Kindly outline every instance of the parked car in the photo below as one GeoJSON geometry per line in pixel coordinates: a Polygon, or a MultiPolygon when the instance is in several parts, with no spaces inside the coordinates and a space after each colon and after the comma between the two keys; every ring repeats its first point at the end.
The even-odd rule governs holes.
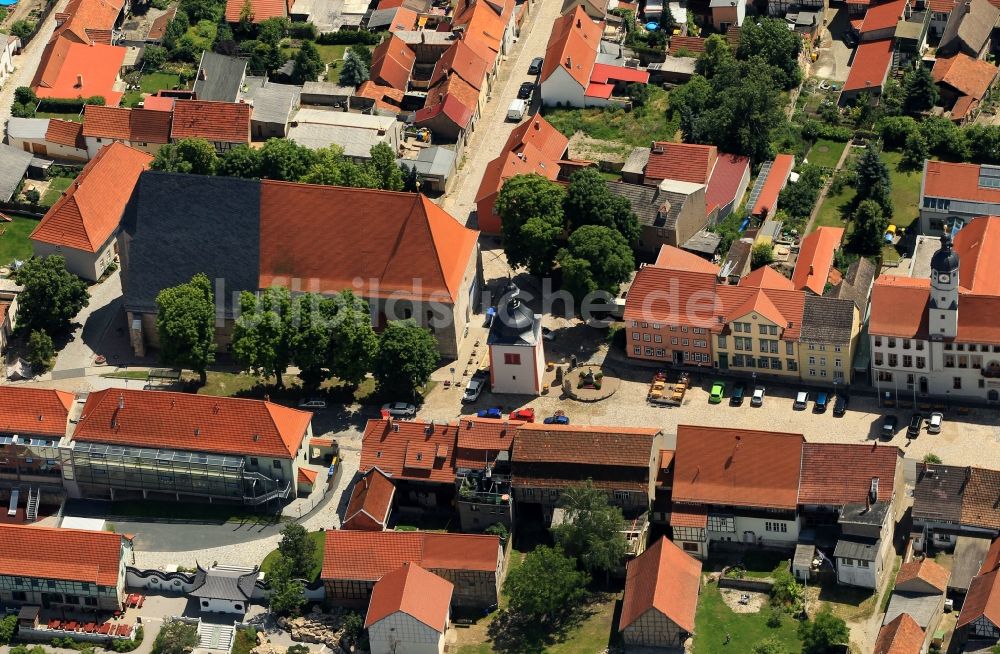
{"type": "Polygon", "coordinates": [[[816,413],[823,413],[826,411],[828,404],[828,393],[824,392],[819,392],[815,398],[813,411],[816,413]]]}
{"type": "MultiPolygon", "coordinates": [[[[847,47],[853,49],[857,45],[858,41],[856,36],[851,32],[845,32],[843,36],[843,41],[847,47]]],[[[830,88],[834,88],[832,84],[830,88]]]]}
{"type": "Polygon", "coordinates": [[[534,82],[524,82],[520,84],[517,94],[517,98],[524,100],[529,100],[533,93],[535,86],[534,82]]]}
{"type": "Polygon", "coordinates": [[[531,423],[535,422],[535,410],[529,406],[525,408],[519,409],[512,411],[509,415],[509,420],[516,420],[531,423]]]}
{"type": "Polygon", "coordinates": [[[833,415],[836,417],[841,417],[845,415],[848,407],[848,396],[841,394],[836,397],[833,410],[833,415]]]}
{"type": "Polygon", "coordinates": [[[304,398],[299,401],[298,406],[299,408],[310,409],[323,409],[327,408],[327,402],[320,398],[304,398]]]}
{"type": "Polygon", "coordinates": [[[493,407],[491,408],[483,409],[477,412],[477,417],[481,418],[492,419],[502,419],[503,414],[501,407],[493,407]]]}
{"type": "Polygon", "coordinates": [[[484,380],[474,378],[469,381],[466,387],[462,399],[462,403],[472,403],[479,399],[485,385],[484,380]]]}
{"type": "Polygon", "coordinates": [[[717,382],[719,381],[713,383],[710,393],[709,403],[717,404],[722,402],[724,395],[725,386],[723,382],[717,382]]]}
{"type": "Polygon", "coordinates": [[[513,99],[508,107],[507,116],[507,120],[516,122],[522,120],[528,109],[528,103],[522,99],[513,99]]]}
{"type": "Polygon", "coordinates": [[[416,412],[416,407],[412,404],[401,402],[395,402],[382,405],[382,411],[386,411],[391,417],[398,418],[411,418],[415,416],[416,412]]]}
{"type": "Polygon", "coordinates": [[[919,413],[915,413],[911,416],[906,433],[908,439],[914,439],[919,436],[924,420],[923,416],[919,413]]]}
{"type": "Polygon", "coordinates": [[[765,395],[765,388],[761,386],[758,386],[754,389],[750,404],[753,407],[762,407],[765,395]]]}
{"type": "Polygon", "coordinates": [[[941,432],[943,421],[943,414],[940,412],[932,412],[929,418],[927,426],[927,430],[929,434],[937,434],[941,432]]]}
{"type": "Polygon", "coordinates": [[[883,419],[881,429],[881,437],[890,439],[894,436],[898,426],[898,418],[894,415],[886,415],[883,419]]]}
{"type": "Polygon", "coordinates": [[[528,75],[537,75],[541,73],[543,62],[543,57],[535,57],[530,63],[528,70],[528,75]]]}
{"type": "Polygon", "coordinates": [[[804,391],[799,391],[796,396],[793,406],[793,410],[805,410],[808,402],[809,396],[808,392],[804,391]]]}
{"type": "Polygon", "coordinates": [[[737,383],[733,389],[730,396],[730,406],[741,406],[743,402],[745,393],[745,385],[742,383],[737,383]]]}
{"type": "Polygon", "coordinates": [[[543,424],[569,425],[570,423],[569,417],[563,414],[547,417],[543,420],[543,424]]]}

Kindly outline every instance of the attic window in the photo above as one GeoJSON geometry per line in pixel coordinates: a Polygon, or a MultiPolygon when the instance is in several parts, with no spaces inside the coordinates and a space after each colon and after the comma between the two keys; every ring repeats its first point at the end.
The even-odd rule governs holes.
{"type": "Polygon", "coordinates": [[[377,451],[376,454],[376,458],[381,458],[382,454],[382,452],[381,451],[377,451]]]}

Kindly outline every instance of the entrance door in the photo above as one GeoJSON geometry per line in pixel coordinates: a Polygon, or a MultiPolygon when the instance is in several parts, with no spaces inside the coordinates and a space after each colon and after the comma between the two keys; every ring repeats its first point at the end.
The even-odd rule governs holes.
{"type": "Polygon", "coordinates": [[[683,351],[673,351],[673,360],[674,364],[678,365],[682,365],[684,360],[683,359],[683,351]]]}
{"type": "Polygon", "coordinates": [[[919,392],[922,394],[926,394],[928,391],[928,380],[926,376],[921,376],[919,382],[919,392]]]}
{"type": "Polygon", "coordinates": [[[747,544],[753,544],[756,542],[755,535],[753,531],[744,531],[744,542],[747,544]]]}
{"type": "Polygon", "coordinates": [[[724,353],[721,353],[718,355],[719,359],[719,367],[722,371],[728,369],[728,355],[724,353]]]}

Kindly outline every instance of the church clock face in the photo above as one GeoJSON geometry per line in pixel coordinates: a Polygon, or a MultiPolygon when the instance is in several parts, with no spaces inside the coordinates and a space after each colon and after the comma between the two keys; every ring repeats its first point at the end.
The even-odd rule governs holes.
{"type": "Polygon", "coordinates": [[[945,273],[943,273],[938,275],[938,281],[942,283],[949,283],[950,281],[950,275],[945,273]]]}

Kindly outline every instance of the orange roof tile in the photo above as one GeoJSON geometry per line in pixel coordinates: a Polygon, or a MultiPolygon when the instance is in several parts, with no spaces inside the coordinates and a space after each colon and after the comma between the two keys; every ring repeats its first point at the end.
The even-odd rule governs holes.
{"type": "Polygon", "coordinates": [[[789,154],[778,154],[772,162],[765,182],[750,213],[757,216],[761,215],[774,216],[780,193],[786,185],[795,162],[794,156],[789,154]]]}
{"type": "Polygon", "coordinates": [[[482,0],[460,0],[455,9],[453,25],[464,27],[463,40],[484,59],[491,62],[491,68],[495,65],[496,59],[502,49],[501,45],[514,4],[512,0],[502,2],[503,11],[499,11],[490,2],[482,0]]]}
{"type": "Polygon", "coordinates": [[[86,143],[84,139],[82,124],[77,122],[50,118],[46,132],[45,139],[46,141],[78,149],[86,149],[86,143]]]}
{"type": "Polygon", "coordinates": [[[0,574],[4,575],[42,579],[85,582],[107,587],[118,586],[122,552],[122,536],[112,532],[0,524],[0,549],[4,554],[0,559],[0,574]]]}
{"type": "Polygon", "coordinates": [[[479,91],[483,90],[485,79],[491,65],[476,53],[465,41],[459,40],[452,44],[445,52],[435,65],[430,81],[430,87],[435,86],[451,74],[456,74],[467,83],[479,91]]]}
{"type": "Polygon", "coordinates": [[[248,4],[250,10],[251,22],[258,23],[271,18],[283,18],[288,16],[291,3],[284,0],[226,0],[225,17],[227,22],[238,23],[248,4]]]}
{"type": "Polygon", "coordinates": [[[706,216],[717,208],[725,205],[733,203],[745,193],[745,184],[749,179],[750,162],[748,157],[722,153],[718,158],[711,173],[706,192],[706,216]]]}
{"type": "Polygon", "coordinates": [[[176,7],[171,6],[160,16],[153,20],[146,38],[149,42],[158,43],[164,38],[168,24],[176,15],[176,7]]]}
{"type": "Polygon", "coordinates": [[[317,472],[308,468],[300,467],[297,474],[297,482],[309,485],[315,484],[317,477],[317,472]]]}
{"type": "Polygon", "coordinates": [[[100,43],[111,46],[112,31],[124,5],[124,0],[71,0],[66,6],[63,12],[57,13],[55,17],[57,22],[62,21],[55,30],[52,38],[57,38],[61,36],[82,44],[100,43]]]}
{"type": "Polygon", "coordinates": [[[955,163],[932,160],[928,160],[925,164],[924,187],[923,194],[928,197],[955,199],[979,202],[1000,204],[1000,189],[979,186],[980,170],[980,165],[967,163],[955,163]]]}
{"type": "Polygon", "coordinates": [[[545,54],[540,80],[543,84],[557,69],[564,69],[582,87],[586,88],[589,84],[591,75],[597,56],[603,29],[603,23],[595,23],[586,13],[582,7],[578,5],[573,12],[564,15],[554,21],[545,54]]]}
{"type": "Polygon", "coordinates": [[[707,508],[703,505],[690,505],[676,504],[671,507],[670,527],[706,528],[707,524],[707,508]]]}
{"type": "Polygon", "coordinates": [[[654,427],[620,427],[565,425],[551,425],[539,423],[528,423],[521,426],[515,435],[512,460],[521,463],[570,463],[578,465],[608,465],[646,467],[650,466],[654,437],[662,431],[654,427]]]}
{"type": "Polygon", "coordinates": [[[763,266],[745,275],[740,280],[738,285],[756,288],[765,288],[783,290],[795,290],[793,282],[770,266],[763,266]]]}
{"type": "Polygon", "coordinates": [[[123,93],[114,89],[127,52],[125,48],[101,44],[84,45],[63,37],[58,37],[46,45],[31,86],[40,98],[62,98],[71,99],[103,96],[107,105],[118,106],[123,93]]]}
{"type": "Polygon", "coordinates": [[[375,581],[407,562],[413,562],[429,570],[441,569],[495,572],[500,554],[500,545],[498,536],[482,535],[421,532],[327,530],[321,578],[375,581]]]}
{"type": "Polygon", "coordinates": [[[454,482],[456,466],[455,462],[458,427],[449,423],[438,424],[415,421],[372,419],[366,425],[363,437],[361,459],[359,469],[363,474],[376,467],[391,478],[415,479],[449,484],[454,482]]]}
{"type": "Polygon", "coordinates": [[[881,275],[874,282],[871,293],[871,308],[869,324],[869,333],[875,335],[914,338],[920,336],[926,336],[928,320],[926,308],[929,296],[929,279],[919,279],[897,276],[881,275]]]}
{"type": "Polygon", "coordinates": [[[938,564],[933,559],[925,558],[918,560],[912,560],[900,566],[895,582],[895,589],[904,590],[901,586],[906,586],[916,580],[921,581],[942,593],[946,593],[950,576],[950,571],[938,564]]]}
{"type": "Polygon", "coordinates": [[[694,631],[701,577],[702,563],[690,556],[665,537],[661,538],[640,555],[628,563],[621,616],[619,622],[619,631],[623,630],[652,608],[656,610],[689,634],[694,631]]]}
{"type": "Polygon", "coordinates": [[[310,425],[312,414],[266,401],[197,395],[175,392],[108,389],[93,392],[89,395],[73,437],[77,441],[237,455],[260,455],[282,458],[295,457],[310,425]]]}
{"type": "Polygon", "coordinates": [[[861,444],[807,443],[802,448],[802,469],[799,490],[799,504],[842,506],[847,503],[864,502],[868,495],[873,477],[878,479],[878,501],[889,501],[893,498],[896,469],[901,457],[901,451],[896,447],[861,444]]]}
{"type": "Polygon", "coordinates": [[[843,91],[858,91],[868,89],[879,89],[885,81],[892,58],[892,38],[863,42],[858,45],[843,91]]]}
{"type": "Polygon", "coordinates": [[[973,578],[963,604],[957,623],[956,628],[963,628],[983,616],[995,625],[1000,625],[1000,571],[995,570],[973,578]]]}
{"type": "Polygon", "coordinates": [[[962,52],[950,57],[936,59],[932,72],[934,82],[950,86],[962,94],[977,99],[982,99],[986,94],[997,77],[998,68],[986,61],[970,57],[962,52]]]}
{"type": "Polygon", "coordinates": [[[903,16],[907,5],[907,0],[889,0],[889,1],[870,5],[865,15],[860,31],[862,33],[885,29],[894,28],[903,16]]]}
{"type": "Polygon", "coordinates": [[[456,467],[461,468],[480,469],[495,460],[498,453],[504,451],[509,453],[511,451],[516,430],[525,423],[520,421],[496,420],[479,420],[467,418],[457,422],[456,467]]]}
{"type": "Polygon", "coordinates": [[[670,41],[668,52],[671,56],[677,56],[679,52],[686,51],[696,56],[705,51],[705,43],[706,39],[698,37],[677,35],[672,37],[670,41]]]}
{"type": "Polygon", "coordinates": [[[365,280],[366,287],[354,291],[366,297],[384,297],[394,293],[419,298],[457,301],[462,290],[462,280],[476,249],[478,232],[467,228],[423,195],[365,189],[310,185],[264,180],[261,184],[260,288],[289,283],[292,278],[316,281],[319,291],[337,292],[351,288],[357,277],[365,280]],[[332,212],[330,207],[365,206],[366,221],[360,221],[350,212],[332,212]],[[320,222],[325,226],[322,230],[314,229],[320,222]]]}
{"type": "Polygon", "coordinates": [[[1000,511],[996,510],[1000,502],[1000,470],[971,467],[964,490],[962,501],[961,524],[966,525],[972,525],[995,530],[1000,528],[1000,511]]]}
{"type": "Polygon", "coordinates": [[[799,434],[679,425],[675,453],[675,469],[672,496],[674,502],[701,504],[717,504],[769,508],[792,509],[796,508],[800,476],[803,436],[799,434]]]}
{"type": "Polygon", "coordinates": [[[406,562],[399,568],[384,575],[374,586],[365,622],[365,629],[397,612],[408,615],[438,632],[443,633],[447,629],[452,595],[454,588],[452,583],[432,573],[425,570],[415,563],[406,562]]]}
{"type": "Polygon", "coordinates": [[[946,14],[952,12],[957,4],[957,0],[929,0],[928,5],[931,12],[936,13],[942,13],[946,14]]]}
{"type": "Polygon", "coordinates": [[[1000,566],[1000,538],[996,538],[992,542],[990,547],[981,565],[977,574],[982,575],[997,570],[1000,566]]]}
{"type": "Polygon", "coordinates": [[[668,142],[654,142],[644,174],[648,180],[675,180],[708,185],[719,156],[716,146],[668,142]]]}
{"type": "Polygon", "coordinates": [[[514,128],[508,138],[503,150],[515,152],[525,145],[531,145],[535,147],[547,158],[556,161],[562,159],[566,152],[568,145],[568,138],[563,135],[539,114],[535,114],[532,118],[514,128]]]}
{"type": "Polygon", "coordinates": [[[995,296],[1000,295],[1000,277],[994,273],[1000,264],[1000,217],[992,216],[983,216],[969,221],[954,237],[952,247],[960,260],[959,281],[961,290],[977,295],[986,295],[995,296]]]}
{"type": "Polygon", "coordinates": [[[834,253],[840,245],[845,231],[844,228],[823,226],[818,228],[802,239],[792,278],[795,288],[799,290],[809,290],[818,295],[822,295],[834,260],[834,253]]]}
{"type": "Polygon", "coordinates": [[[74,400],[73,394],[56,390],[16,386],[0,386],[0,433],[11,434],[49,436],[60,438],[66,434],[69,412],[74,400]]]}
{"type": "Polygon", "coordinates": [[[416,58],[414,53],[407,44],[395,35],[391,35],[379,44],[372,52],[372,63],[370,71],[370,79],[378,84],[391,87],[406,92],[408,84],[416,58]]]}
{"type": "Polygon", "coordinates": [[[88,136],[121,140],[143,143],[165,144],[170,142],[170,134],[171,114],[167,112],[141,108],[130,109],[126,108],[91,105],[84,107],[84,119],[82,127],[83,136],[88,136]]]}
{"type": "Polygon", "coordinates": [[[154,111],[171,112],[172,114],[174,103],[176,98],[156,95],[157,96],[146,96],[143,101],[143,108],[148,111],[154,111]]]}
{"type": "Polygon", "coordinates": [[[398,112],[401,110],[401,106],[405,93],[402,91],[391,87],[379,85],[369,80],[361,84],[355,93],[356,96],[368,98],[374,100],[377,108],[384,110],[398,112]]]}
{"type": "MultiPolygon", "coordinates": [[[[428,90],[423,108],[429,108],[445,102],[446,98],[451,97],[459,101],[468,111],[462,113],[467,113],[469,119],[477,113],[480,94],[479,90],[455,73],[451,73],[435,86],[428,90]]],[[[468,123],[467,119],[461,126],[465,127],[468,123]]]]}
{"type": "Polygon", "coordinates": [[[149,168],[153,156],[116,142],[102,148],[49,210],[31,234],[30,239],[94,253],[98,252],[116,231],[140,173],[149,168]]]}
{"type": "Polygon", "coordinates": [[[390,24],[387,28],[389,32],[404,31],[414,30],[418,25],[418,13],[407,7],[399,6],[394,14],[390,24]]]}
{"type": "Polygon", "coordinates": [[[372,467],[354,485],[347,509],[344,514],[344,519],[341,529],[371,530],[384,528],[388,520],[395,492],[395,487],[392,481],[377,467],[372,467]]]}
{"type": "Polygon", "coordinates": [[[250,143],[250,126],[251,108],[249,104],[177,99],[174,104],[171,138],[175,140],[185,138],[203,138],[212,142],[216,141],[230,143],[250,143]]]}
{"type": "Polygon", "coordinates": [[[717,275],[720,271],[719,267],[711,262],[694,254],[670,245],[662,245],[655,261],[654,265],[661,268],[706,273],[717,275]]]}
{"type": "Polygon", "coordinates": [[[874,649],[872,654],[921,654],[925,637],[925,633],[914,619],[907,613],[902,613],[880,629],[874,649]]]}

